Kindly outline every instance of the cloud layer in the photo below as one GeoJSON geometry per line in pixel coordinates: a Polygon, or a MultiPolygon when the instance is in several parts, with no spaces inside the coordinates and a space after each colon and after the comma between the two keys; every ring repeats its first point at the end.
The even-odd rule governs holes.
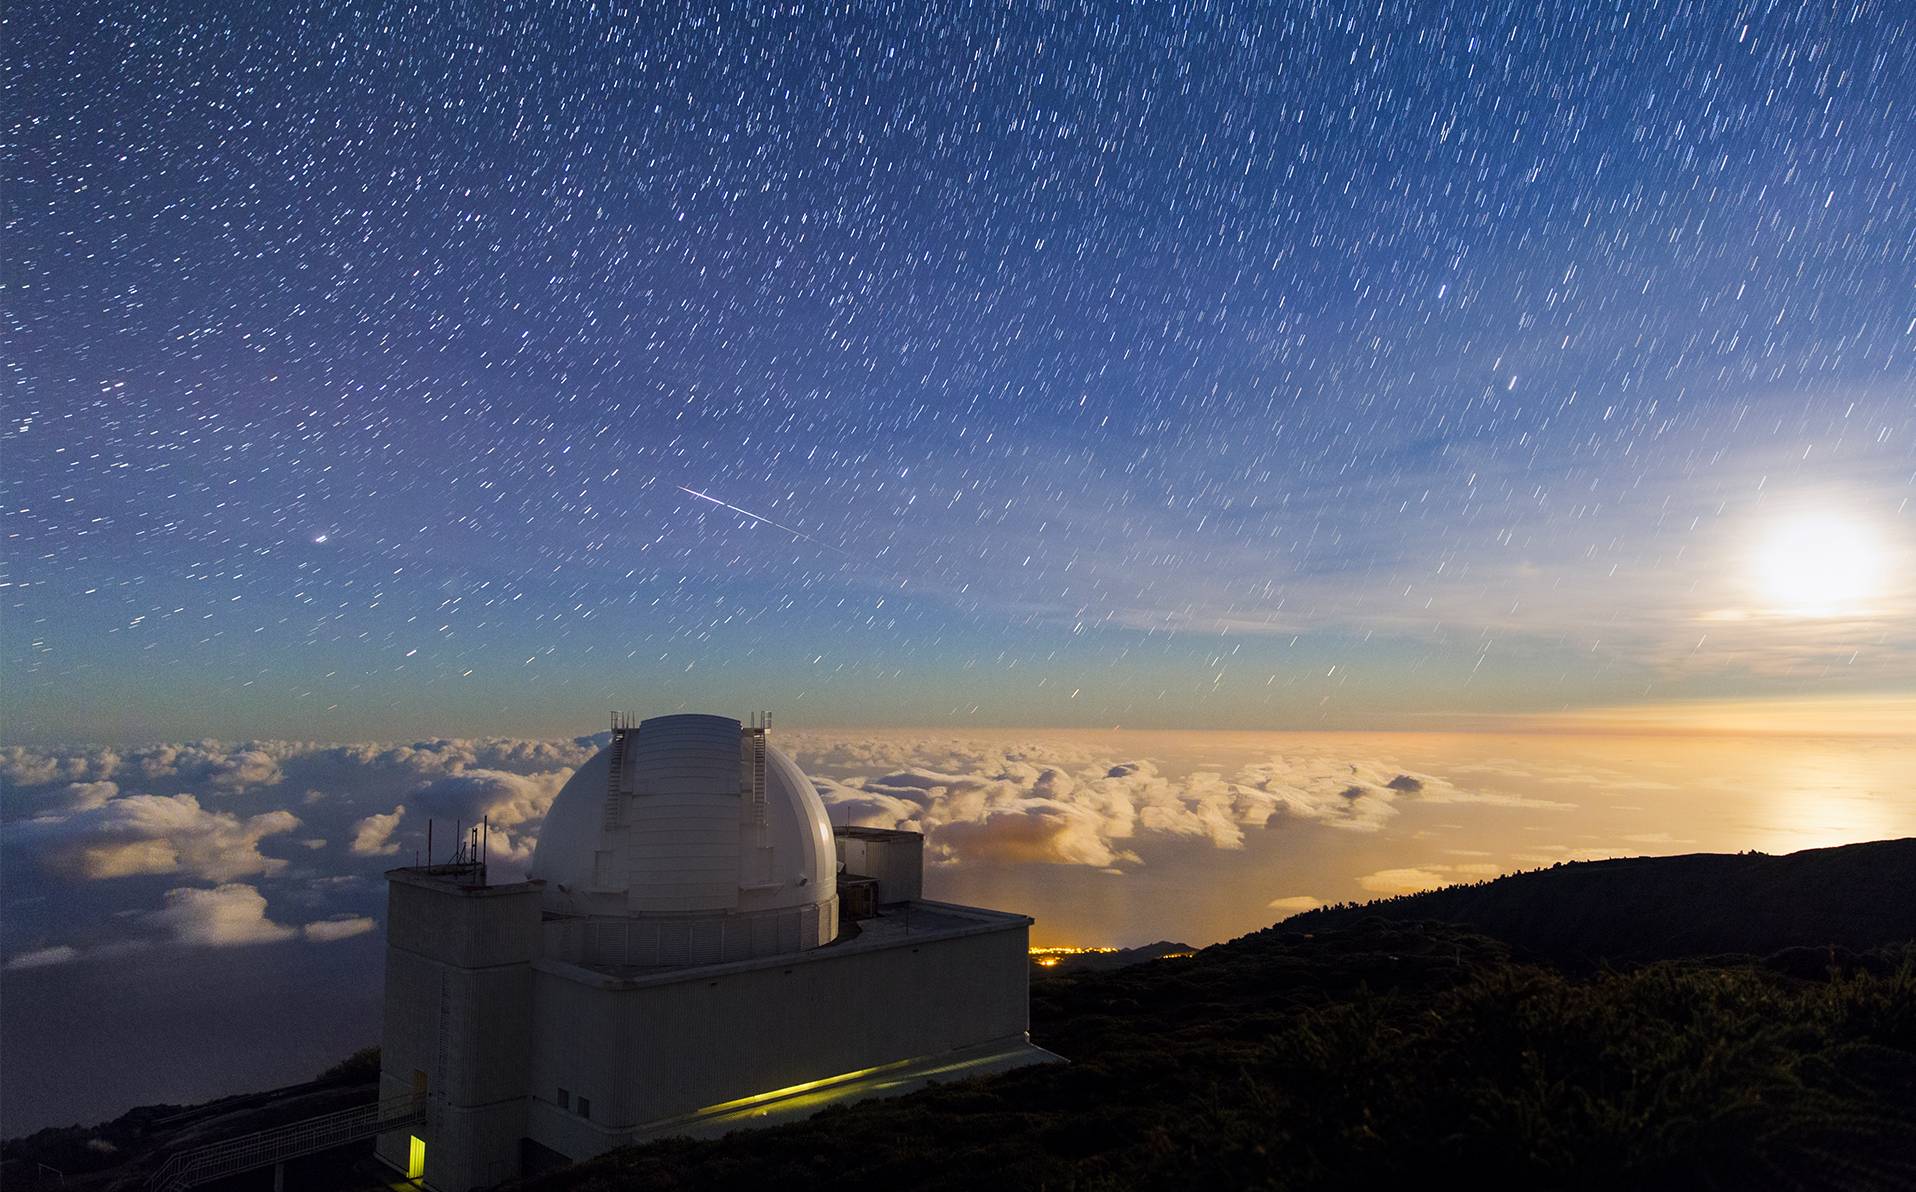
{"type": "Polygon", "coordinates": [[[798,735],[798,761],[810,771],[836,823],[923,831],[932,861],[1079,864],[1112,869],[1142,863],[1137,844],[1151,837],[1200,839],[1220,849],[1240,849],[1250,831],[1289,825],[1315,825],[1344,831],[1377,832],[1410,804],[1476,803],[1558,809],[1571,805],[1470,789],[1438,775],[1414,773],[1377,759],[1349,760],[1319,753],[1280,757],[1223,770],[1204,768],[1170,774],[1153,759],[1101,757],[1078,746],[992,748],[972,743],[923,739],[844,741],[798,735]],[[863,767],[881,772],[835,778],[828,771],[863,767]]]}
{"type": "Polygon", "coordinates": [[[378,871],[409,860],[423,847],[427,818],[444,821],[439,843],[450,845],[453,821],[492,817],[491,858],[502,877],[517,877],[531,858],[538,826],[558,789],[596,746],[592,740],[440,739],[406,744],[326,744],[287,741],[197,742],[137,748],[0,749],[0,788],[5,794],[9,916],[3,944],[10,970],[44,968],[142,947],[223,947],[297,941],[329,943],[374,931],[383,898],[378,871]],[[54,895],[63,888],[85,889],[89,904],[116,907],[104,921],[62,922],[54,895]],[[161,890],[152,878],[174,879],[161,890]]]}
{"type": "MultiPolygon", "coordinates": [[[[373,931],[384,899],[380,871],[419,856],[430,819],[442,851],[451,844],[452,824],[488,820],[494,873],[509,880],[530,865],[544,817],[563,784],[603,741],[580,740],[443,739],[401,744],[203,741],[138,749],[0,749],[11,872],[9,899],[31,907],[38,900],[22,886],[85,888],[92,903],[117,904],[106,926],[61,922],[54,909],[8,924],[3,950],[16,970],[70,963],[116,949],[332,942],[373,931]]],[[[908,828],[924,833],[934,866],[1057,864],[1122,873],[1148,864],[1153,846],[1180,841],[1240,851],[1252,833],[1270,830],[1377,833],[1412,806],[1473,803],[1552,809],[1569,805],[1477,790],[1460,777],[1413,770],[1386,759],[1310,748],[1224,765],[1126,753],[1081,740],[994,742],[938,736],[796,733],[780,739],[811,776],[836,823],[908,828]]]]}

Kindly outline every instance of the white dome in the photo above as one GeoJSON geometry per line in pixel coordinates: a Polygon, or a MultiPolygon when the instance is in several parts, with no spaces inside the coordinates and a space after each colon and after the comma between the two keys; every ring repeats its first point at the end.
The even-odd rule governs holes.
{"type": "Polygon", "coordinates": [[[550,806],[529,873],[545,882],[544,905],[552,914],[595,921],[568,950],[588,962],[638,965],[710,962],[799,950],[832,941],[837,934],[836,855],[831,824],[814,786],[787,755],[735,719],[705,715],[672,715],[645,720],[635,728],[615,730],[613,741],[575,773],[550,806]]]}

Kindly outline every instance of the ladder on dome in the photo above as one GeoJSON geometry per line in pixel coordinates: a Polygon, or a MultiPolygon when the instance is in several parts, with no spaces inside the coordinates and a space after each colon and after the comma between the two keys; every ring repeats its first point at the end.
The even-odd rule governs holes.
{"type": "Polygon", "coordinates": [[[746,743],[746,772],[741,778],[748,788],[741,793],[749,802],[753,827],[753,854],[747,869],[750,879],[740,888],[754,890],[778,888],[772,877],[772,848],[769,840],[766,783],[766,737],[770,722],[770,714],[763,712],[754,715],[752,723],[743,729],[746,743]]]}
{"type": "Polygon", "coordinates": [[[611,737],[607,793],[604,808],[603,827],[607,830],[616,830],[622,827],[622,790],[625,767],[628,736],[637,729],[630,715],[614,711],[611,715],[611,737]]]}
{"type": "Polygon", "coordinates": [[[427,1097],[422,1093],[408,1093],[173,1154],[148,1181],[149,1192],[177,1192],[221,1178],[307,1156],[425,1121],[427,1097]]]}
{"type": "Polygon", "coordinates": [[[755,822],[762,831],[766,823],[767,811],[765,780],[766,758],[766,743],[765,728],[759,727],[751,731],[751,797],[755,822]]]}

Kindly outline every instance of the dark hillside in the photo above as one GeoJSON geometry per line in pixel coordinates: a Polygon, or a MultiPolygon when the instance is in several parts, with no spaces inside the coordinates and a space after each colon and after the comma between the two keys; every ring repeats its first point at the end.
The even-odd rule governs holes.
{"type": "Polygon", "coordinates": [[[1311,936],[1274,928],[1186,957],[1034,981],[1033,1038],[1073,1062],[934,1088],[913,1096],[831,1109],[807,1122],[707,1142],[669,1141],[621,1152],[529,1183],[534,1192],[747,1188],[1376,1188],[1446,1172],[1484,1187],[1839,1188],[1916,1188],[1916,947],[1882,951],[1852,973],[1805,981],[1749,964],[1667,963],[1580,980],[1550,967],[1512,962],[1505,945],[1459,927],[1373,920],[1311,936]]]}
{"type": "Polygon", "coordinates": [[[1699,854],[1583,862],[1354,906],[1338,906],[1306,912],[1284,921],[1287,930],[1316,931],[1349,926],[1370,915],[1397,921],[1435,920],[1467,925],[1510,943],[1523,952],[1564,963],[1629,962],[1726,953],[1765,955],[1798,947],[1866,949],[1916,938],[1916,839],[1900,839],[1783,854],[1699,854]]]}
{"type": "MultiPolygon", "coordinates": [[[[1348,1189],[1437,1180],[1497,1188],[1916,1189],[1916,944],[1907,940],[1910,840],[1779,857],[1679,857],[1573,866],[1362,908],[1319,911],[1216,947],[1105,971],[1050,970],[1032,982],[1032,1037],[1072,1062],[935,1087],[910,1097],[833,1108],[808,1121],[707,1142],[672,1140],[619,1152],[524,1184],[525,1192],[727,1189],[1057,1189],[1187,1188],[1348,1189]],[[1702,954],[1617,969],[1586,964],[1588,955],[1670,955],[1687,940],[1702,954]],[[1467,926],[1430,920],[1458,904],[1519,939],[1516,946],[1467,926]],[[1565,922],[1572,946],[1551,948],[1550,922],[1565,922]]],[[[46,1162],[72,1187],[136,1186],[160,1149],[314,1111],[316,1097],[366,1097],[367,1053],[306,1087],[184,1110],[146,1109],[99,1128],[49,1131],[8,1143],[0,1183],[30,1187],[46,1162]]],[[[385,1187],[391,1180],[361,1149],[289,1174],[289,1187],[385,1187]]]]}

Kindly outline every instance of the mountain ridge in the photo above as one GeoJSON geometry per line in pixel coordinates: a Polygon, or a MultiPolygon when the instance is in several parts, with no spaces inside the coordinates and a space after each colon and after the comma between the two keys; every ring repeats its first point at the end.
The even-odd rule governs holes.
{"type": "Polygon", "coordinates": [[[1368,902],[1312,909],[1286,918],[1278,926],[1301,932],[1346,927],[1367,916],[1399,921],[1434,920],[1474,927],[1525,952],[1561,963],[1639,962],[1720,953],[1763,955],[1794,947],[1868,948],[1916,936],[1916,837],[1772,854],[1699,853],[1560,863],[1552,867],[1368,902]]]}

